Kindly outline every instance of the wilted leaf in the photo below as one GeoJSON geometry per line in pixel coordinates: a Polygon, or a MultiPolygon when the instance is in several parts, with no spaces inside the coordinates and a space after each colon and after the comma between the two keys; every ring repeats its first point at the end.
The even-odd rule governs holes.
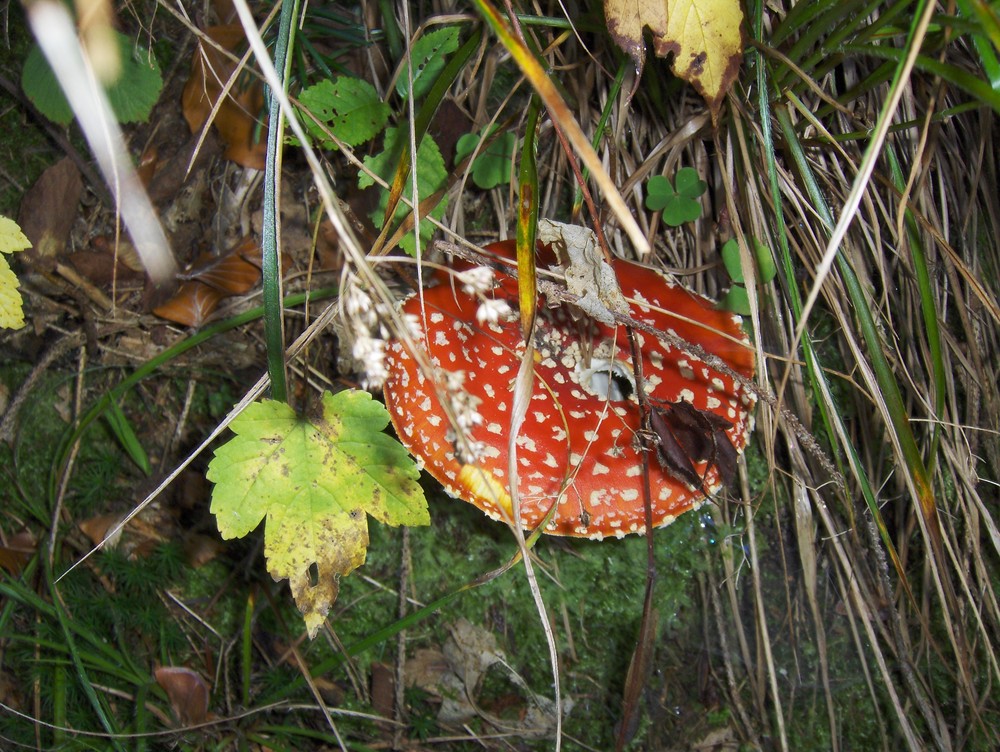
{"type": "MultiPolygon", "coordinates": [[[[213,124],[226,146],[225,157],[246,167],[263,170],[266,151],[266,130],[258,124],[257,118],[262,112],[264,101],[261,83],[245,74],[243,78],[237,80],[220,106],[213,124]]],[[[191,74],[185,86],[182,97],[183,112],[192,132],[197,132],[206,122],[216,101],[220,98],[223,89],[235,70],[235,63],[209,45],[199,43],[193,59],[191,74]]],[[[226,50],[235,51],[245,44],[245,36],[240,23],[206,28],[205,34],[226,50]]]]}
{"type": "Polygon", "coordinates": [[[368,541],[367,514],[388,525],[422,525],[430,522],[416,467],[401,444],[382,433],[390,418],[384,407],[364,391],[346,391],[322,396],[321,413],[310,420],[301,419],[284,403],[266,401],[249,406],[230,426],[237,436],[216,451],[206,476],[215,483],[211,508],[223,538],[244,537],[266,517],[265,548],[269,571],[276,580],[287,578],[311,637],[316,634],[337,595],[340,578],[364,563],[368,541]]]}
{"type": "MultiPolygon", "coordinates": [[[[389,107],[379,99],[378,94],[371,84],[361,79],[345,76],[340,76],[331,80],[324,80],[304,90],[299,97],[299,102],[314,117],[323,123],[340,140],[350,146],[357,146],[371,139],[381,131],[385,125],[389,114],[389,107]]],[[[337,149],[336,144],[325,136],[322,129],[306,114],[301,119],[307,130],[316,140],[317,145],[324,149],[337,149]]]]}
{"type": "Polygon", "coordinates": [[[19,211],[18,219],[25,236],[31,241],[32,250],[29,254],[29,263],[36,265],[40,262],[43,268],[51,270],[56,260],[62,257],[67,247],[73,224],[77,217],[76,209],[83,192],[83,184],[78,169],[69,157],[64,157],[42,173],[22,199],[19,211]]]}
{"type": "Polygon", "coordinates": [[[239,242],[222,257],[207,253],[197,259],[189,276],[218,290],[228,296],[245,294],[259,282],[261,275],[261,250],[259,245],[250,235],[239,242]]]}
{"type": "Polygon", "coordinates": [[[0,545],[0,570],[3,570],[16,577],[21,573],[23,567],[29,562],[36,552],[38,547],[36,542],[28,530],[22,530],[9,538],[4,545],[0,545]]]}
{"type": "MultiPolygon", "coordinates": [[[[219,257],[207,252],[196,260],[191,270],[184,275],[186,281],[168,301],[152,311],[158,316],[187,326],[198,327],[202,324],[224,298],[246,293],[257,284],[261,276],[261,250],[259,245],[250,235],[240,241],[223,256],[219,257]]],[[[287,266],[287,257],[282,254],[282,270],[287,266]]]]}
{"type": "Polygon", "coordinates": [[[160,317],[179,324],[195,328],[200,327],[225,296],[223,293],[197,280],[190,280],[182,285],[170,300],[153,310],[154,314],[160,317]]]}
{"type": "Polygon", "coordinates": [[[27,238],[15,222],[6,217],[0,216],[0,328],[20,329],[24,326],[23,309],[23,304],[19,291],[19,281],[11,269],[4,255],[22,251],[31,245],[27,238]]]}
{"type": "Polygon", "coordinates": [[[640,73],[644,63],[643,28],[648,27],[652,33],[655,55],[662,57],[673,53],[671,67],[675,75],[691,83],[707,102],[715,120],[723,98],[738,73],[743,47],[742,27],[743,15],[739,0],[605,0],[605,11],[609,31],[616,42],[632,59],[640,73]]]}

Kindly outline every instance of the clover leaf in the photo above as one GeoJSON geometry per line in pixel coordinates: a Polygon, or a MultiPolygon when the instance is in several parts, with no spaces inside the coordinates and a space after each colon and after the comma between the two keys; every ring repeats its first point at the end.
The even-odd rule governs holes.
{"type": "MultiPolygon", "coordinates": [[[[517,144],[516,136],[509,131],[492,140],[476,157],[472,166],[472,176],[474,184],[485,191],[510,182],[512,157],[517,144]]],[[[455,160],[457,164],[473,153],[483,136],[482,134],[470,133],[462,136],[457,142],[455,160]]]]}
{"type": "Polygon", "coordinates": [[[677,171],[674,184],[664,176],[653,176],[647,183],[646,207],[652,211],[662,211],[664,221],[669,225],[675,227],[697,219],[701,216],[702,207],[698,199],[707,189],[707,184],[699,178],[696,170],[688,166],[677,171]]]}

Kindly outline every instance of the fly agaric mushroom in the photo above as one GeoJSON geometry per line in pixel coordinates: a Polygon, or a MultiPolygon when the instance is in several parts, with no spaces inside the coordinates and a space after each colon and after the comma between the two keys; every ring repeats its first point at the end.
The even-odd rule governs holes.
{"type": "MultiPolygon", "coordinates": [[[[519,510],[524,529],[533,529],[544,523],[544,533],[598,539],[645,531],[642,452],[647,451],[626,327],[599,323],[564,305],[552,307],[540,300],[535,335],[534,385],[526,417],[517,437],[519,510]]],[[[390,415],[401,441],[450,494],[476,505],[494,519],[514,520],[508,477],[508,439],[513,385],[525,348],[516,314],[498,322],[476,322],[481,299],[453,285],[442,284],[404,302],[403,312],[422,321],[420,344],[435,373],[425,373],[401,341],[388,346],[384,392],[390,415]],[[458,413],[476,457],[459,450],[449,416],[458,413]],[[442,408],[441,395],[450,401],[448,412],[442,408]]],[[[685,511],[698,507],[730,477],[752,429],[753,394],[738,380],[707,365],[704,360],[674,345],[680,340],[696,344],[747,380],[754,374],[754,357],[739,317],[716,308],[713,302],[680,286],[656,270],[616,259],[612,264],[633,320],[674,336],[672,345],[644,330],[636,332],[650,417],[649,433],[658,439],[657,458],[648,461],[653,526],[665,526],[685,511]]],[[[485,298],[506,302],[517,311],[517,280],[498,271],[495,288],[485,298]]],[[[486,247],[499,256],[511,259],[515,246],[511,240],[486,247]]]]}

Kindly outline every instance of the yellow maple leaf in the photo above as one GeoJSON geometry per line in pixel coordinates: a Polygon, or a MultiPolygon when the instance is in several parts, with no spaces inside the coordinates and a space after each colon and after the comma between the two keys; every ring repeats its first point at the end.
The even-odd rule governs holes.
{"type": "Polygon", "coordinates": [[[18,252],[23,250],[31,245],[17,224],[12,220],[6,217],[0,216],[0,328],[21,329],[24,325],[22,299],[18,292],[19,282],[2,254],[18,252]]]}
{"type": "Polygon", "coordinates": [[[671,68],[675,75],[691,84],[705,99],[715,121],[723,98],[736,77],[741,62],[744,43],[742,27],[743,15],[739,0],[605,0],[605,12],[609,32],[616,42],[634,61],[637,69],[641,73],[645,57],[643,30],[647,26],[652,34],[655,55],[662,57],[673,54],[671,68]]]}

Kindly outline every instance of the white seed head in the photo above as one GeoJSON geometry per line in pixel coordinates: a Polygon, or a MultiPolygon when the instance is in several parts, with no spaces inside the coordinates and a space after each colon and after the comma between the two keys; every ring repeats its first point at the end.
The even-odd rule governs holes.
{"type": "Polygon", "coordinates": [[[478,266],[463,272],[458,273],[457,277],[463,283],[463,291],[472,296],[481,295],[493,289],[494,283],[494,273],[492,269],[486,266],[478,266]]]}
{"type": "Polygon", "coordinates": [[[363,365],[364,370],[362,374],[362,386],[368,390],[374,390],[381,387],[388,375],[385,365],[386,343],[384,339],[379,339],[366,335],[360,335],[355,339],[352,350],[352,354],[356,362],[363,365]]]}
{"type": "Polygon", "coordinates": [[[506,320],[511,314],[511,309],[508,303],[504,300],[487,298],[481,302],[477,310],[476,316],[477,320],[480,324],[489,323],[497,323],[502,320],[506,320]]]}

